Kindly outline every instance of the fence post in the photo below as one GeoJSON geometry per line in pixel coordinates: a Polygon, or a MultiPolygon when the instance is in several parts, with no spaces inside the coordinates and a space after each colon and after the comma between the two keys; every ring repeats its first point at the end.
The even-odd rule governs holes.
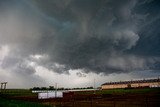
{"type": "Polygon", "coordinates": [[[148,107],[148,99],[146,95],[146,107],[148,107]]]}
{"type": "Polygon", "coordinates": [[[114,107],[116,107],[116,103],[114,98],[113,100],[114,104],[114,107]]]}
{"type": "Polygon", "coordinates": [[[92,97],[91,99],[91,107],[92,107],[92,97]]]}

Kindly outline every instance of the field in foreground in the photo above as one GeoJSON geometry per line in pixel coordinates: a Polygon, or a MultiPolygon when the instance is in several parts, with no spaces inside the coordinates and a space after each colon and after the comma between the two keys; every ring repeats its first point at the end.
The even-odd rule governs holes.
{"type": "Polygon", "coordinates": [[[44,99],[37,99],[37,94],[33,94],[30,90],[6,90],[6,92],[2,94],[1,93],[0,106],[6,105],[3,107],[42,107],[46,106],[57,107],[159,107],[160,103],[160,88],[155,88],[151,89],[149,88],[145,88],[143,89],[121,89],[105,90],[89,91],[81,91],[75,92],[71,94],[64,96],[64,98],[59,98],[53,99],[55,98],[43,100],[44,99]]]}
{"type": "Polygon", "coordinates": [[[39,102],[36,102],[37,98],[37,94],[31,92],[31,90],[25,89],[6,89],[4,92],[4,90],[0,92],[0,107],[51,107],[46,105],[45,105],[39,102]]]}
{"type": "Polygon", "coordinates": [[[48,105],[49,106],[41,104],[40,103],[32,102],[25,101],[21,101],[10,99],[0,98],[0,107],[51,107],[48,105]]]}

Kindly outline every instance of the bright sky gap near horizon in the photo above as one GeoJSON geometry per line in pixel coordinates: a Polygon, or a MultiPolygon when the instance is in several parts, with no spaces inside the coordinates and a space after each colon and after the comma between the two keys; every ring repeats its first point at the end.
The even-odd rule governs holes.
{"type": "Polygon", "coordinates": [[[160,0],[0,0],[0,82],[8,81],[7,88],[30,88],[38,86],[39,87],[46,86],[46,87],[54,85],[58,82],[58,87],[85,87],[94,86],[94,79],[95,79],[97,87],[106,82],[114,81],[149,78],[158,78],[160,75],[160,0]]]}

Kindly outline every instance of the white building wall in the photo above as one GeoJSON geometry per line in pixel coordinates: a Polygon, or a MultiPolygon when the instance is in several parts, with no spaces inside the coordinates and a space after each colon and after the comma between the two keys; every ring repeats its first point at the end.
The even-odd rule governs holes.
{"type": "MultiPolygon", "coordinates": [[[[154,82],[150,83],[128,83],[132,86],[131,87],[135,88],[134,87],[136,88],[139,87],[160,87],[160,82],[154,82]]],[[[128,84],[109,84],[107,85],[102,85],[101,88],[104,89],[109,89],[122,88],[127,88],[128,86],[128,84]]]]}

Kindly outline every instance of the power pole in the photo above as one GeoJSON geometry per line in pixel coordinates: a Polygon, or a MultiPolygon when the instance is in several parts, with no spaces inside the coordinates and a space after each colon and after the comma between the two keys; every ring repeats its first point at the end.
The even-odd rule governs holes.
{"type": "Polygon", "coordinates": [[[3,89],[4,91],[6,88],[7,82],[2,82],[1,85],[1,93],[3,89]]]}
{"type": "Polygon", "coordinates": [[[57,96],[57,83],[55,83],[55,99],[57,96]]]}
{"type": "Polygon", "coordinates": [[[96,92],[95,81],[95,77],[94,80],[94,95],[96,92]]]}
{"type": "Polygon", "coordinates": [[[4,89],[6,89],[6,86],[7,82],[4,82],[4,89]]]}
{"type": "Polygon", "coordinates": [[[1,83],[1,93],[3,88],[3,83],[1,83]]]}
{"type": "Polygon", "coordinates": [[[1,83],[1,91],[3,88],[3,83],[1,83]]]}

